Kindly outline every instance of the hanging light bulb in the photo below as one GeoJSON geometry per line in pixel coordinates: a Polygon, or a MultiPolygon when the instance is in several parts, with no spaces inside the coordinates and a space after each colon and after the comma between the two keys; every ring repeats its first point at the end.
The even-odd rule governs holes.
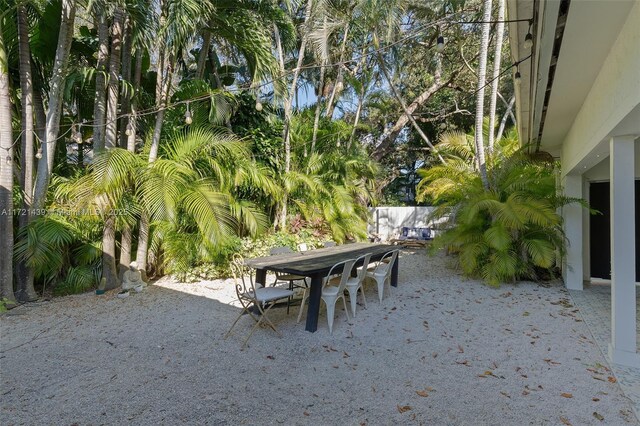
{"type": "Polygon", "coordinates": [[[308,155],[306,149],[305,150],[303,154],[304,157],[306,158],[308,155]]]}
{"type": "Polygon", "coordinates": [[[531,33],[531,29],[533,22],[531,19],[529,22],[529,26],[528,31],[525,37],[524,43],[523,43],[525,48],[528,49],[532,48],[533,44],[533,37],[531,33]]]}
{"type": "Polygon", "coordinates": [[[187,103],[187,109],[185,113],[185,124],[188,125],[192,124],[193,121],[190,109],[190,105],[188,101],[187,103]]]}
{"type": "Polygon", "coordinates": [[[436,50],[439,52],[441,52],[444,50],[445,46],[445,41],[443,36],[441,35],[440,34],[437,38],[436,50]]]}
{"type": "Polygon", "coordinates": [[[129,136],[133,135],[134,131],[133,127],[130,122],[129,122],[126,127],[125,133],[128,137],[129,136]]]}
{"type": "Polygon", "coordinates": [[[338,146],[336,147],[340,147],[341,145],[341,144],[340,140],[338,140],[336,145],[338,146]]]}
{"type": "Polygon", "coordinates": [[[441,122],[443,123],[440,123],[439,127],[441,130],[445,130],[447,128],[447,124],[445,122],[441,122]]]}
{"type": "Polygon", "coordinates": [[[43,154],[42,153],[42,149],[43,148],[39,147],[35,156],[38,159],[42,158],[43,154]]]}
{"type": "Polygon", "coordinates": [[[259,101],[261,100],[256,100],[255,107],[256,110],[260,112],[261,111],[263,110],[263,106],[261,102],[259,101]]]}
{"type": "Polygon", "coordinates": [[[521,75],[519,71],[516,71],[515,75],[514,76],[515,82],[516,84],[520,84],[521,80],[521,75]]]}
{"type": "Polygon", "coordinates": [[[12,158],[9,154],[6,158],[6,164],[8,165],[12,165],[13,161],[12,162],[12,158]]]}
{"type": "Polygon", "coordinates": [[[533,45],[533,37],[531,33],[527,33],[525,37],[524,43],[524,47],[527,49],[531,49],[533,45]]]}
{"type": "Polygon", "coordinates": [[[336,83],[336,92],[340,92],[344,89],[344,85],[341,79],[336,83]]]}

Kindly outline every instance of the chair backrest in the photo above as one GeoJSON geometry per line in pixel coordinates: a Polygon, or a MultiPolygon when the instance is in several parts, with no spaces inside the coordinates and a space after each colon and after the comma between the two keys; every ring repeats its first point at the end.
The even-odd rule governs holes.
{"type": "Polygon", "coordinates": [[[234,280],[236,291],[238,298],[249,295],[251,297],[255,297],[255,290],[252,272],[254,269],[247,267],[244,263],[244,259],[238,254],[233,256],[230,267],[234,280]]]}
{"type": "Polygon", "coordinates": [[[390,276],[393,266],[396,261],[398,254],[399,250],[393,250],[384,254],[382,258],[376,267],[376,271],[382,267],[386,268],[385,271],[385,276],[390,276]],[[388,263],[384,261],[388,259],[388,263]]]}
{"type": "Polygon", "coordinates": [[[324,287],[328,284],[333,275],[335,275],[339,272],[335,272],[335,270],[342,269],[342,272],[340,276],[340,282],[338,286],[338,295],[345,289],[347,281],[350,276],[351,272],[356,260],[354,259],[349,259],[344,261],[337,263],[331,268],[324,281],[324,287]]]}
{"type": "Polygon", "coordinates": [[[270,255],[277,255],[282,254],[293,253],[293,250],[290,248],[286,246],[281,246],[283,247],[275,247],[271,249],[270,250],[270,255]]]}
{"type": "Polygon", "coordinates": [[[363,267],[358,270],[357,277],[358,281],[361,282],[364,280],[370,260],[372,253],[367,253],[364,255],[359,257],[355,260],[355,264],[358,264],[361,260],[363,261],[362,266],[363,267]]]}
{"type": "Polygon", "coordinates": [[[329,247],[333,247],[336,246],[336,242],[332,241],[325,241],[323,244],[325,248],[329,247]]]}

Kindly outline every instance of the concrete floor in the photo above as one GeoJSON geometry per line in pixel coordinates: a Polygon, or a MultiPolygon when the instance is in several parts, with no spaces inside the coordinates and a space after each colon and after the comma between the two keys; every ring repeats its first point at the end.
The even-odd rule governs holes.
{"type": "MultiPolygon", "coordinates": [[[[611,302],[610,285],[606,283],[586,283],[583,291],[570,290],[570,294],[575,304],[580,310],[581,314],[606,359],[611,335],[611,302]]],[[[640,369],[612,364],[612,369],[624,394],[632,400],[636,416],[640,418],[640,369]]],[[[638,340],[640,344],[640,316],[637,316],[637,323],[638,340]]],[[[640,291],[636,291],[636,295],[638,306],[638,312],[640,312],[640,291]]]]}

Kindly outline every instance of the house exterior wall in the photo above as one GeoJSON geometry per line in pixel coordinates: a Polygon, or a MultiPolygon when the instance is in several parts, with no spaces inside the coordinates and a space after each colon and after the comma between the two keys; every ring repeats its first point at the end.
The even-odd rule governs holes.
{"type": "Polygon", "coordinates": [[[579,163],[595,149],[604,145],[606,150],[607,138],[612,135],[619,123],[636,111],[640,101],[640,26],[640,2],[636,2],[631,11],[596,79],[562,145],[562,151],[561,158],[563,175],[578,171],[579,163]]]}

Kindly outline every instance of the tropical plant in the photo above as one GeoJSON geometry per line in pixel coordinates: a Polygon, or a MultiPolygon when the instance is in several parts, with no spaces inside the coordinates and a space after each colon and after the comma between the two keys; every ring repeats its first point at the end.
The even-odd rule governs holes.
{"type": "Polygon", "coordinates": [[[536,280],[553,275],[558,253],[562,255],[565,245],[561,218],[556,209],[567,203],[580,201],[557,195],[555,165],[533,161],[519,145],[513,130],[508,137],[498,140],[491,161],[486,164],[491,187],[485,189],[481,178],[473,166],[475,157],[473,137],[460,134],[447,134],[439,144],[440,152],[447,160],[446,164],[435,166],[421,172],[422,180],[419,186],[419,198],[430,197],[437,206],[432,217],[444,221],[444,231],[434,240],[434,249],[445,248],[456,254],[460,266],[466,275],[482,278],[489,286],[521,279],[536,280]]]}

